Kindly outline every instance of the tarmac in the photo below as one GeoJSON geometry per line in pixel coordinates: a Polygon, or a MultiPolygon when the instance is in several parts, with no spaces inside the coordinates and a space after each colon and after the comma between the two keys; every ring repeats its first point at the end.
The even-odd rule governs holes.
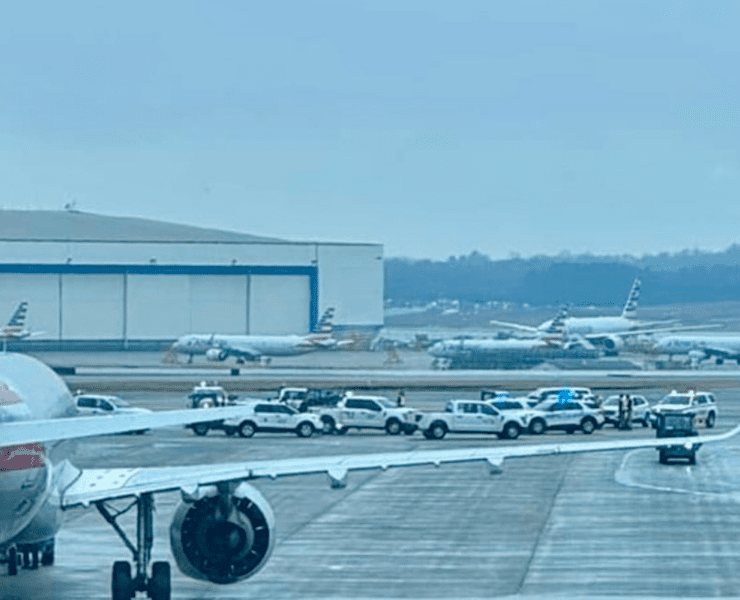
{"type": "MultiPolygon", "coordinates": [[[[480,464],[350,473],[346,489],[331,489],[325,476],[300,476],[254,483],[272,504],[277,524],[277,544],[268,565],[253,578],[227,587],[188,579],[173,566],[173,599],[260,598],[434,598],[708,598],[740,596],[740,439],[700,448],[697,466],[658,464],[655,449],[506,460],[502,474],[493,476],[480,464]]],[[[584,440],[583,434],[548,433],[545,437],[523,436],[512,443],[485,436],[450,436],[435,442],[419,436],[389,436],[379,433],[357,433],[301,439],[289,434],[257,434],[252,439],[229,438],[217,432],[201,439],[180,428],[154,431],[142,436],[108,436],[79,441],[73,461],[80,467],[171,465],[337,454],[584,440]]],[[[129,558],[122,543],[95,511],[71,511],[57,541],[57,564],[37,571],[21,570],[16,578],[0,576],[0,598],[7,600],[58,598],[108,598],[112,561],[129,558]]],[[[157,496],[154,560],[170,560],[168,524],[179,500],[178,493],[157,496]]],[[[740,390],[736,387],[717,391],[719,411],[718,433],[740,422],[740,390]]],[[[127,394],[141,406],[158,409],[182,402],[178,394],[127,394]]],[[[588,440],[654,436],[653,430],[639,427],[628,433],[605,428],[594,433],[588,440]]],[[[441,402],[446,392],[410,392],[407,404],[426,408],[441,402]]],[[[653,399],[663,392],[652,387],[643,391],[653,399]]]]}

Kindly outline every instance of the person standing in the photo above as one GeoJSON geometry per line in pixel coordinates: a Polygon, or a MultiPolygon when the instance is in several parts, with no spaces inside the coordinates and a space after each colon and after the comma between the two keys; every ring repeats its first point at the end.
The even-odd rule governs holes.
{"type": "Polygon", "coordinates": [[[405,406],[405,393],[403,389],[401,389],[398,394],[397,399],[397,407],[401,407],[405,406]]]}

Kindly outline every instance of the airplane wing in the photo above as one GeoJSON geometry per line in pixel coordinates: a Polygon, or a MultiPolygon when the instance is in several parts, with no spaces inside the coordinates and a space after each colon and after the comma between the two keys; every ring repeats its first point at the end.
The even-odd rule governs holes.
{"type": "Polygon", "coordinates": [[[539,331],[536,327],[524,325],[523,324],[494,320],[490,320],[489,324],[501,327],[518,330],[525,331],[529,333],[539,333],[539,331]]]}
{"type": "Polygon", "coordinates": [[[63,491],[60,497],[62,508],[85,506],[93,502],[127,497],[139,494],[182,490],[185,494],[194,494],[198,487],[229,481],[238,481],[296,475],[326,473],[334,487],[344,487],[348,471],[396,467],[427,465],[439,466],[446,463],[480,462],[488,464],[492,473],[500,472],[504,459],[509,458],[657,447],[683,444],[687,446],[717,442],[730,438],[740,432],[740,424],[730,431],[720,434],[681,438],[641,439],[555,444],[541,444],[443,450],[433,450],[285,459],[191,466],[100,469],[79,470],[76,478],[63,491]]]}
{"type": "Polygon", "coordinates": [[[113,434],[146,429],[181,425],[223,419],[237,419],[244,415],[246,410],[244,406],[235,406],[204,409],[190,409],[126,415],[109,415],[61,418],[45,420],[32,420],[0,423],[0,446],[11,446],[67,440],[100,435],[113,434]]]}
{"type": "Polygon", "coordinates": [[[221,345],[221,349],[225,351],[230,356],[241,357],[250,360],[258,360],[263,354],[257,351],[253,348],[245,344],[241,344],[231,342],[221,345]]]}
{"type": "Polygon", "coordinates": [[[652,328],[634,329],[618,331],[606,333],[602,333],[582,334],[586,339],[595,340],[607,338],[612,336],[627,337],[638,335],[642,335],[666,333],[681,331],[699,330],[700,331],[722,327],[722,324],[708,324],[706,325],[680,326],[675,326],[659,328],[652,328]]]}

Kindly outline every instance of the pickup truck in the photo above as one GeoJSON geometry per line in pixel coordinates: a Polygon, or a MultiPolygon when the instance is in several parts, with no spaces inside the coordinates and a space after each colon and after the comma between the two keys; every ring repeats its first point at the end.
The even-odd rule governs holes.
{"type": "Polygon", "coordinates": [[[307,412],[318,407],[334,407],[342,399],[342,393],[338,391],[321,389],[301,388],[284,387],[279,390],[276,401],[287,405],[302,413],[307,412]]]}
{"type": "Polygon", "coordinates": [[[366,429],[384,429],[389,435],[396,435],[403,432],[409,435],[414,433],[417,429],[416,420],[417,411],[411,408],[399,407],[387,398],[380,396],[346,394],[334,407],[318,407],[310,409],[319,415],[324,425],[324,433],[334,433],[345,434],[349,428],[366,429]]]}
{"type": "Polygon", "coordinates": [[[419,428],[427,439],[443,439],[447,433],[487,433],[496,434],[501,438],[516,439],[526,427],[519,414],[510,415],[498,410],[486,402],[469,400],[450,400],[447,404],[445,412],[424,413],[417,424],[419,428]]]}

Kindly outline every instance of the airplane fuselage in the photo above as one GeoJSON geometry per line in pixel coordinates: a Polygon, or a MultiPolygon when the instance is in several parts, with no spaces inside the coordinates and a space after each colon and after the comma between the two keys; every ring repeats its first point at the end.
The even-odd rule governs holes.
{"type": "Polygon", "coordinates": [[[319,349],[320,345],[312,343],[311,336],[287,335],[282,336],[272,335],[231,335],[209,334],[191,334],[180,338],[173,346],[174,350],[181,353],[195,355],[206,354],[209,350],[218,349],[225,351],[227,355],[238,356],[252,354],[259,356],[291,356],[303,354],[319,349]]]}
{"type": "MultiPolygon", "coordinates": [[[[620,316],[603,316],[599,317],[569,317],[564,320],[564,332],[566,336],[621,333],[632,329],[636,329],[640,327],[640,322],[620,316]]],[[[538,326],[538,330],[544,332],[551,326],[552,321],[548,321],[538,326]]]]}

